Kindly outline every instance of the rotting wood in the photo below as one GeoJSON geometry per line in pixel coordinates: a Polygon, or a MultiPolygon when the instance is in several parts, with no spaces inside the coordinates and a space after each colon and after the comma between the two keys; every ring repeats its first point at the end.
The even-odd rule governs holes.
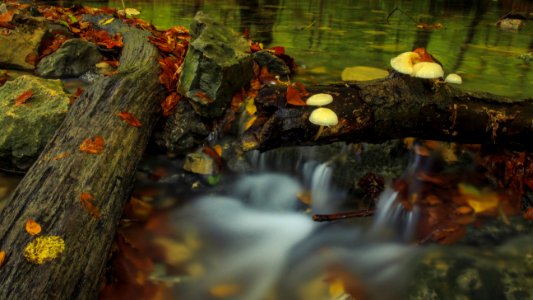
{"type": "Polygon", "coordinates": [[[326,106],[336,112],[339,118],[339,124],[323,130],[316,141],[315,136],[320,127],[308,122],[309,114],[317,107],[307,106],[296,107],[287,104],[285,98],[286,86],[270,86],[263,88],[255,98],[257,109],[257,119],[252,127],[245,132],[243,138],[243,148],[247,150],[258,149],[262,151],[284,146],[329,144],[336,141],[380,143],[387,140],[408,137],[465,143],[492,145],[503,148],[533,151],[533,99],[514,100],[485,93],[466,92],[445,83],[414,78],[396,73],[389,78],[367,82],[349,83],[306,87],[310,94],[321,93],[333,94],[334,102],[326,106]]]}
{"type": "MultiPolygon", "coordinates": [[[[159,104],[164,98],[164,91],[158,80],[159,67],[157,62],[158,50],[147,40],[148,32],[127,26],[118,19],[101,27],[112,34],[121,32],[125,44],[121,55],[119,73],[99,80],[89,87],[72,106],[63,123],[16,189],[0,215],[0,248],[7,253],[6,260],[0,271],[0,299],[93,299],[97,298],[106,261],[123,207],[127,199],[135,172],[160,111],[159,104]],[[23,254],[25,246],[34,239],[25,232],[24,224],[31,217],[42,225],[42,235],[55,235],[65,240],[65,251],[56,259],[41,265],[35,265],[27,261],[23,254]],[[102,135],[106,146],[101,154],[88,154],[78,150],[84,139],[102,135]],[[86,211],[80,201],[80,195],[85,192],[94,196],[93,203],[101,212],[99,219],[86,211]],[[116,115],[121,111],[129,111],[144,124],[138,128],[129,125],[116,115]],[[70,153],[59,159],[53,159],[66,152],[70,153]]],[[[94,17],[94,25],[107,16],[94,17]]]]}

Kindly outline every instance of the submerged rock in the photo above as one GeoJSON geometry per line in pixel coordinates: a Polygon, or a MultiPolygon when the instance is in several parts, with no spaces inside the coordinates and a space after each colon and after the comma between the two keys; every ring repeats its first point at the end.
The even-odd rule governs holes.
{"type": "Polygon", "coordinates": [[[95,64],[99,62],[103,57],[98,50],[98,48],[95,44],[79,39],[70,39],[63,43],[63,44],[58,50],[42,59],[37,66],[36,73],[41,76],[52,78],[68,78],[80,76],[90,70],[95,68],[95,64]]]}
{"type": "Polygon", "coordinates": [[[253,74],[253,58],[247,53],[250,49],[247,42],[240,36],[231,30],[200,12],[195,17],[191,25],[191,40],[183,67],[178,88],[180,93],[191,99],[191,103],[198,114],[208,118],[221,116],[230,103],[234,93],[250,82],[253,74]]]}
{"type": "Polygon", "coordinates": [[[69,95],[64,92],[61,80],[49,80],[27,75],[23,75],[12,81],[8,81],[4,86],[0,87],[0,167],[4,169],[22,171],[28,169],[40,153],[64,118],[69,106],[69,95]],[[16,106],[15,102],[18,96],[30,90],[33,95],[23,104],[16,106]]]}
{"type": "Polygon", "coordinates": [[[0,67],[11,68],[16,69],[31,70],[35,69],[35,63],[38,56],[38,51],[42,40],[46,32],[45,26],[40,21],[40,19],[28,18],[30,19],[18,19],[14,29],[4,29],[8,34],[0,34],[0,63],[0,67]]]}
{"type": "Polygon", "coordinates": [[[161,131],[155,133],[155,141],[158,146],[166,151],[166,152],[179,155],[188,153],[200,144],[210,132],[194,111],[191,106],[187,101],[179,101],[174,112],[165,122],[161,131]]]}

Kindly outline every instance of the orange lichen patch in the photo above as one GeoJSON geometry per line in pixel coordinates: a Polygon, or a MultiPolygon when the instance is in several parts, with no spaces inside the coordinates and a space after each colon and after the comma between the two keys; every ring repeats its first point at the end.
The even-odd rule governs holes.
{"type": "Polygon", "coordinates": [[[27,233],[33,236],[38,235],[41,231],[41,226],[34,220],[30,218],[31,219],[28,219],[25,225],[25,229],[27,233]]]}
{"type": "Polygon", "coordinates": [[[131,113],[123,111],[118,113],[118,117],[119,117],[127,123],[134,127],[139,127],[142,125],[140,121],[134,116],[131,113]]]}
{"type": "Polygon", "coordinates": [[[80,151],[85,152],[91,154],[101,154],[104,148],[104,141],[103,137],[99,136],[95,136],[94,139],[92,139],[88,138],[83,141],[79,148],[80,151]]]}
{"type": "Polygon", "coordinates": [[[87,212],[95,218],[97,219],[100,218],[100,209],[93,204],[94,198],[91,194],[85,192],[83,193],[82,193],[80,197],[80,201],[87,212]]]}
{"type": "Polygon", "coordinates": [[[61,255],[65,249],[65,242],[61,237],[57,236],[40,236],[28,244],[24,250],[24,257],[31,263],[40,265],[44,263],[55,259],[61,255]]]}

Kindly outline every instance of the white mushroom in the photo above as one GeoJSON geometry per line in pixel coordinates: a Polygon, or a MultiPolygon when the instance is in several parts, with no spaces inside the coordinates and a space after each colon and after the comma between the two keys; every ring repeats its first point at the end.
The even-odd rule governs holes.
{"type": "Polygon", "coordinates": [[[433,79],[443,77],[444,73],[442,67],[438,64],[434,62],[418,62],[420,63],[416,63],[413,67],[413,71],[412,76],[420,78],[431,79],[433,79]]]}
{"type": "Polygon", "coordinates": [[[324,126],[333,126],[338,124],[338,118],[335,112],[330,109],[321,107],[316,109],[310,114],[309,119],[310,122],[316,125],[319,125],[320,127],[317,133],[314,138],[314,140],[317,140],[321,134],[323,130],[324,126]]]}
{"type": "Polygon", "coordinates": [[[455,84],[462,84],[462,79],[458,74],[452,73],[445,78],[445,82],[455,84]]]}
{"type": "Polygon", "coordinates": [[[390,60],[391,67],[396,71],[404,74],[411,75],[413,72],[413,68],[414,64],[420,57],[418,53],[414,52],[404,52],[395,57],[390,60]]]}
{"type": "Polygon", "coordinates": [[[333,97],[329,94],[321,93],[317,94],[315,94],[310,97],[306,100],[306,104],[309,106],[321,106],[329,104],[333,101],[333,97]]]}

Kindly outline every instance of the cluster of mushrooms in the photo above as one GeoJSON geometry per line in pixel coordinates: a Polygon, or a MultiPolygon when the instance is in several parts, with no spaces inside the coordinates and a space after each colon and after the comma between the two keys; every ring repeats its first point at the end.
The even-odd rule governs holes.
{"type": "MultiPolygon", "coordinates": [[[[419,78],[432,79],[442,78],[444,75],[443,67],[438,63],[434,61],[430,54],[426,52],[424,48],[418,48],[413,51],[405,52],[391,59],[390,63],[392,68],[397,72],[419,78]]],[[[321,126],[314,138],[315,141],[319,138],[323,131],[324,126],[330,127],[338,124],[338,118],[335,112],[329,108],[321,107],[330,104],[333,100],[332,95],[323,93],[313,95],[306,100],[306,105],[311,106],[319,106],[309,115],[309,121],[314,124],[321,126]]],[[[462,79],[459,75],[451,73],[445,78],[445,82],[456,84],[462,84],[462,79]]]]}
{"type": "MultiPolygon", "coordinates": [[[[424,49],[420,48],[409,52],[405,52],[391,59],[390,63],[392,68],[397,72],[415,77],[429,79],[434,79],[444,77],[444,72],[441,65],[433,60],[431,56],[424,49]]],[[[461,84],[462,80],[460,76],[452,73],[445,78],[445,82],[456,84],[461,84]]]]}

